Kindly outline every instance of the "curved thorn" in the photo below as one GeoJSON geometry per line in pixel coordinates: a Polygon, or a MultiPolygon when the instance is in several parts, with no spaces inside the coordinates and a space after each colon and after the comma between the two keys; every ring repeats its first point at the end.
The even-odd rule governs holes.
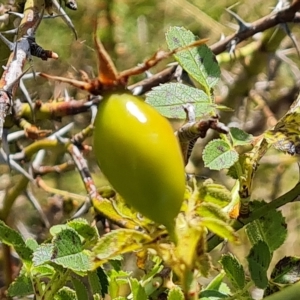
{"type": "Polygon", "coordinates": [[[298,46],[296,40],[295,36],[293,34],[287,24],[288,23],[282,23],[281,26],[286,34],[288,35],[292,42],[297,52],[298,58],[300,58],[300,54],[298,46]]]}
{"type": "Polygon", "coordinates": [[[0,33],[0,38],[8,47],[10,51],[14,51],[15,47],[15,43],[11,42],[0,33]]]}
{"type": "Polygon", "coordinates": [[[64,92],[65,102],[69,102],[71,99],[67,89],[64,89],[64,92]]]}
{"type": "Polygon", "coordinates": [[[34,105],[28,92],[26,88],[22,79],[20,79],[19,86],[23,93],[29,105],[33,121],[34,122],[35,122],[34,105]]]}
{"type": "Polygon", "coordinates": [[[12,11],[8,11],[5,13],[12,15],[13,15],[22,19],[23,17],[24,19],[24,14],[12,11]]]}
{"type": "Polygon", "coordinates": [[[60,13],[63,20],[72,31],[74,34],[76,41],[78,38],[77,32],[71,20],[59,3],[58,4],[57,0],[52,0],[52,2],[56,10],[60,13]]]}
{"type": "Polygon", "coordinates": [[[11,168],[19,172],[20,173],[32,182],[34,181],[34,178],[24,169],[17,163],[12,159],[11,160],[7,154],[6,156],[6,154],[2,148],[0,148],[0,153],[4,160],[7,162],[9,161],[11,168]]]}
{"type": "Polygon", "coordinates": [[[12,142],[13,141],[21,138],[25,136],[25,131],[23,130],[18,130],[20,131],[13,132],[9,134],[8,135],[8,139],[7,137],[8,142],[12,142]]]}
{"type": "Polygon", "coordinates": [[[56,138],[59,136],[61,136],[65,134],[70,131],[73,127],[74,126],[74,122],[72,122],[63,127],[58,130],[57,132],[50,136],[51,137],[55,139],[56,138]]]}
{"type": "Polygon", "coordinates": [[[252,26],[251,24],[246,22],[237,14],[230,10],[230,8],[226,8],[226,10],[236,21],[237,22],[239,27],[238,32],[239,33],[243,32],[244,31],[249,30],[252,26]]]}
{"type": "Polygon", "coordinates": [[[39,202],[34,195],[31,190],[30,191],[28,187],[27,188],[25,191],[25,194],[35,209],[36,209],[40,216],[46,228],[50,228],[50,223],[39,202]]]}
{"type": "Polygon", "coordinates": [[[41,166],[42,162],[44,159],[46,155],[46,151],[45,150],[42,150],[38,151],[31,165],[32,165],[33,170],[36,170],[41,166]]]}
{"type": "Polygon", "coordinates": [[[87,213],[89,209],[90,209],[92,205],[89,196],[87,200],[87,201],[84,202],[84,203],[71,218],[71,219],[75,219],[81,217],[86,213],[87,213]]]}
{"type": "Polygon", "coordinates": [[[91,124],[95,124],[94,123],[97,113],[98,109],[97,106],[93,105],[91,107],[91,114],[92,112],[91,120],[91,124]]]}
{"type": "Polygon", "coordinates": [[[18,30],[18,28],[14,28],[14,29],[3,31],[0,33],[5,34],[17,34],[18,30]]]}

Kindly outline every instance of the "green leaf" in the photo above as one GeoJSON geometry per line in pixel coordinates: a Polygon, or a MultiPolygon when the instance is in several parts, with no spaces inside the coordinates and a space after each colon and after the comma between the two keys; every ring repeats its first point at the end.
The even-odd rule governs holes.
{"type": "Polygon", "coordinates": [[[55,268],[50,265],[46,264],[42,264],[44,265],[34,266],[31,270],[32,276],[39,277],[51,277],[53,276],[55,272],[55,268]]]}
{"type": "Polygon", "coordinates": [[[116,272],[115,270],[111,270],[109,276],[109,288],[108,293],[112,300],[118,297],[124,289],[128,289],[130,275],[128,272],[122,271],[116,272]]]}
{"type": "Polygon", "coordinates": [[[153,277],[147,279],[146,281],[142,281],[142,285],[144,289],[147,296],[153,296],[153,295],[156,291],[160,289],[164,282],[164,280],[160,274],[155,274],[155,276],[151,276],[153,277]]]}
{"type": "MultiPolygon", "coordinates": [[[[177,60],[182,67],[198,82],[202,85],[207,95],[210,95],[210,91],[212,87],[216,85],[220,77],[220,69],[214,55],[207,45],[202,45],[201,46],[187,49],[179,52],[174,55],[177,60]]],[[[166,34],[166,38],[168,46],[170,50],[174,50],[176,48],[189,45],[198,39],[194,36],[192,32],[182,27],[170,27],[166,34]]]]}
{"type": "Polygon", "coordinates": [[[74,229],[69,228],[63,229],[54,236],[53,241],[52,239],[53,244],[51,248],[51,256],[49,260],[49,250],[48,248],[47,255],[45,256],[48,260],[64,267],[72,270],[80,275],[83,275],[83,273],[91,269],[91,264],[88,252],[82,249],[82,246],[80,237],[74,229]]]}
{"type": "Polygon", "coordinates": [[[233,165],[228,169],[227,176],[229,176],[234,179],[238,179],[238,176],[235,165],[233,165]]]}
{"type": "Polygon", "coordinates": [[[34,293],[33,287],[32,284],[30,277],[26,273],[24,269],[23,267],[19,275],[9,287],[8,290],[8,295],[11,297],[23,297],[34,293]]]}
{"type": "Polygon", "coordinates": [[[80,237],[75,230],[71,229],[64,229],[58,233],[53,239],[53,254],[52,259],[55,258],[63,257],[74,254],[78,253],[82,250],[82,246],[80,237]]]}
{"type": "Polygon", "coordinates": [[[44,244],[38,247],[34,254],[33,260],[35,266],[50,262],[52,262],[72,270],[80,275],[83,275],[83,273],[91,269],[91,264],[89,255],[87,251],[82,249],[82,246],[80,237],[75,230],[69,228],[67,229],[62,229],[53,239],[53,244],[44,244]]]}
{"type": "Polygon", "coordinates": [[[233,146],[246,145],[250,143],[251,143],[253,136],[240,129],[235,127],[231,127],[229,132],[233,143],[233,146]]]}
{"type": "Polygon", "coordinates": [[[97,269],[97,276],[98,276],[101,287],[101,293],[104,298],[105,293],[106,294],[108,294],[108,288],[109,284],[107,275],[106,274],[102,268],[100,267],[98,268],[97,269]]]}
{"type": "Polygon", "coordinates": [[[20,234],[16,231],[7,226],[4,222],[0,220],[0,241],[1,241],[5,244],[11,246],[13,246],[15,250],[18,254],[22,261],[28,264],[31,264],[31,257],[33,253],[32,249],[26,245],[26,244],[20,234]]]}
{"type": "Polygon", "coordinates": [[[184,300],[185,298],[183,293],[181,289],[177,286],[174,287],[169,290],[167,300],[184,300]]]}
{"type": "Polygon", "coordinates": [[[89,299],[89,297],[87,289],[85,285],[79,278],[73,277],[72,278],[72,283],[76,293],[77,299],[89,299]]]}
{"type": "Polygon", "coordinates": [[[226,273],[222,270],[221,270],[219,274],[209,282],[209,283],[205,289],[212,290],[219,290],[223,282],[223,280],[225,276],[226,273]]]}
{"type": "Polygon", "coordinates": [[[269,265],[271,261],[271,254],[268,246],[265,242],[261,241],[258,241],[251,249],[249,255],[248,254],[247,259],[249,266],[249,270],[251,277],[251,278],[257,287],[263,289],[267,287],[268,283],[267,272],[269,265]]]}
{"type": "MultiPolygon", "coordinates": [[[[196,262],[195,256],[199,253],[201,255],[204,251],[204,245],[202,237],[203,237],[203,228],[201,221],[195,220],[195,223],[189,224],[187,223],[185,218],[181,215],[179,215],[176,221],[176,227],[178,239],[176,250],[176,255],[177,259],[183,263],[187,267],[192,268],[196,262]]],[[[168,256],[171,250],[171,244],[169,247],[168,256]]]]}
{"type": "Polygon", "coordinates": [[[220,263],[222,264],[223,268],[225,271],[227,276],[231,282],[234,287],[241,290],[245,287],[245,275],[243,267],[239,262],[235,256],[231,254],[226,254],[221,257],[220,263]]]}
{"type": "Polygon", "coordinates": [[[300,282],[298,282],[294,284],[286,288],[285,288],[279,292],[265,298],[263,299],[266,300],[299,300],[300,288],[300,282]]]}
{"type": "Polygon", "coordinates": [[[159,288],[160,288],[163,283],[163,280],[159,273],[160,272],[162,271],[164,267],[162,263],[162,259],[161,258],[157,256],[153,256],[151,262],[153,264],[151,269],[145,273],[145,274],[142,278],[142,284],[145,290],[147,296],[151,295],[153,293],[159,288]]]}
{"type": "Polygon", "coordinates": [[[218,139],[217,140],[213,140],[207,144],[203,152],[203,160],[205,164],[205,168],[206,166],[212,170],[219,170],[231,167],[238,159],[238,153],[228,145],[225,141],[218,139]]]}
{"type": "Polygon", "coordinates": [[[101,298],[100,294],[93,294],[93,300],[102,300],[102,296],[101,298]]]}
{"type": "Polygon", "coordinates": [[[76,294],[75,291],[68,287],[63,287],[57,292],[54,298],[54,300],[77,300],[76,294]]]}
{"type": "Polygon", "coordinates": [[[133,297],[133,300],[146,300],[148,299],[144,288],[138,281],[138,280],[134,278],[130,278],[131,289],[133,297]]]}
{"type": "Polygon", "coordinates": [[[215,290],[205,290],[201,292],[199,296],[201,298],[215,299],[218,299],[227,298],[230,296],[228,295],[215,290]]]}
{"type": "Polygon", "coordinates": [[[122,268],[122,263],[123,257],[120,255],[116,256],[115,255],[114,259],[109,260],[110,265],[117,271],[120,271],[122,268]]]}
{"type": "Polygon", "coordinates": [[[102,295],[103,298],[107,292],[108,285],[108,281],[107,276],[104,271],[100,266],[97,270],[88,272],[88,278],[89,284],[91,288],[93,294],[95,294],[97,293],[102,295]],[[102,289],[102,285],[103,283],[103,287],[102,289]],[[99,272],[99,276],[98,274],[99,272]]]}
{"type": "MultiPolygon", "coordinates": [[[[224,186],[213,182],[210,180],[206,180],[199,188],[199,198],[201,202],[205,202],[209,203],[214,204],[220,208],[222,208],[226,206],[231,202],[232,198],[231,192],[224,186]]],[[[213,213],[212,210],[212,205],[211,208],[211,213],[213,213]]]]}
{"type": "Polygon", "coordinates": [[[300,279],[300,258],[296,257],[285,257],[279,261],[275,266],[271,274],[271,278],[274,283],[277,283],[282,285],[285,284],[292,284],[298,282],[300,279]]]}
{"type": "Polygon", "coordinates": [[[143,233],[139,232],[135,230],[125,229],[118,229],[104,235],[93,249],[94,261],[98,266],[106,262],[111,259],[113,259],[118,255],[140,249],[143,247],[144,243],[151,241],[151,237],[143,233]]]}
{"type": "Polygon", "coordinates": [[[52,226],[49,230],[50,233],[53,237],[60,233],[63,229],[64,230],[68,229],[68,226],[65,224],[60,224],[52,226]]]}
{"type": "Polygon", "coordinates": [[[95,226],[91,226],[85,219],[78,218],[80,219],[73,220],[68,222],[67,225],[68,226],[72,228],[81,236],[85,239],[86,243],[86,244],[93,245],[98,240],[99,236],[98,232],[95,226]]]}
{"type": "Polygon", "coordinates": [[[206,217],[213,218],[221,220],[225,222],[229,220],[228,214],[227,214],[221,210],[220,206],[217,205],[213,203],[206,202],[202,202],[196,209],[197,214],[201,217],[206,217]]]}
{"type": "Polygon", "coordinates": [[[238,237],[236,233],[234,231],[232,227],[225,222],[221,220],[218,220],[214,218],[202,218],[201,220],[201,224],[206,227],[211,231],[221,237],[231,242],[238,242],[238,237]]]}
{"type": "Polygon", "coordinates": [[[48,262],[51,261],[53,245],[51,244],[41,244],[36,250],[33,255],[33,260],[34,266],[38,266],[48,262]]]}
{"type": "Polygon", "coordinates": [[[39,246],[36,240],[32,238],[28,238],[25,242],[27,247],[28,247],[33,251],[35,251],[38,247],[39,246]]]}
{"type": "Polygon", "coordinates": [[[252,222],[246,226],[246,232],[251,243],[256,244],[260,240],[265,241],[267,244],[271,252],[272,252],[279,248],[284,242],[287,236],[287,231],[285,219],[280,211],[276,211],[275,209],[267,212],[264,216],[259,219],[252,222]]]}
{"type": "Polygon", "coordinates": [[[146,98],[146,102],[157,109],[161,114],[168,118],[186,119],[186,114],[183,108],[183,105],[188,103],[193,105],[195,112],[195,116],[198,117],[211,114],[215,114],[215,105],[211,101],[210,97],[201,90],[179,83],[168,83],[155,87],[148,93],[146,98]]]}

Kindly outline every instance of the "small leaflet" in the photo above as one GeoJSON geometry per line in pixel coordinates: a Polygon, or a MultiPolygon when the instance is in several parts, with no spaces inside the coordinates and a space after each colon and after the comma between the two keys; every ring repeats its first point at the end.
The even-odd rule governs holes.
{"type": "Polygon", "coordinates": [[[93,249],[94,260],[97,265],[101,265],[111,259],[113,259],[117,256],[121,254],[133,251],[142,248],[144,243],[152,241],[151,240],[150,236],[135,230],[125,229],[118,229],[104,235],[93,249]]]}
{"type": "Polygon", "coordinates": [[[287,236],[287,226],[285,220],[280,211],[274,209],[271,210],[261,218],[250,223],[246,227],[246,232],[249,239],[253,246],[255,244],[260,240],[266,242],[271,252],[273,252],[281,246],[284,242],[287,236]]]}
{"type": "Polygon", "coordinates": [[[162,115],[168,118],[182,119],[186,119],[186,114],[183,108],[184,104],[192,104],[194,108],[195,113],[195,117],[201,117],[205,115],[216,115],[215,109],[216,105],[212,103],[210,97],[204,92],[202,90],[179,83],[167,83],[154,88],[148,93],[146,98],[146,102],[157,109],[162,115]]]}
{"type": "Polygon", "coordinates": [[[251,143],[253,136],[240,129],[235,127],[231,127],[230,130],[230,134],[233,144],[233,146],[246,145],[250,143],[251,143]]]}
{"type": "Polygon", "coordinates": [[[263,289],[267,287],[268,283],[267,271],[270,263],[271,261],[271,254],[269,248],[265,242],[263,241],[259,241],[252,247],[248,256],[247,255],[247,259],[249,266],[249,270],[251,278],[257,287],[263,289]]]}
{"type": "MultiPolygon", "coordinates": [[[[220,77],[220,69],[216,59],[213,53],[207,45],[200,45],[202,46],[187,49],[179,52],[174,55],[182,67],[198,82],[202,85],[206,93],[210,96],[211,88],[216,85],[220,77]]],[[[170,27],[166,34],[166,38],[170,51],[180,47],[189,45],[199,39],[191,32],[182,27],[170,27]]]]}
{"type": "Polygon", "coordinates": [[[205,167],[207,167],[212,170],[219,170],[227,168],[230,168],[238,159],[238,153],[228,145],[225,141],[218,139],[214,140],[213,140],[207,144],[203,152],[203,160],[205,164],[205,167]]]}
{"type": "Polygon", "coordinates": [[[220,263],[222,264],[223,268],[225,271],[227,276],[235,288],[241,290],[245,287],[245,275],[243,267],[240,263],[235,256],[230,253],[222,256],[220,263]]]}
{"type": "Polygon", "coordinates": [[[182,291],[178,286],[173,286],[175,287],[169,290],[169,291],[167,300],[185,300],[184,295],[182,291]]]}

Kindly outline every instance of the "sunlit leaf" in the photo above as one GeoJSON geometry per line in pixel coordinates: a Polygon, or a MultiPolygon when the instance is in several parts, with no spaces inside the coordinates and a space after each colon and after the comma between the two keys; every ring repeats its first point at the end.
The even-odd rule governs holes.
{"type": "Polygon", "coordinates": [[[200,117],[204,115],[215,114],[215,105],[211,101],[210,97],[205,93],[201,90],[179,83],[169,83],[153,88],[147,95],[146,102],[147,102],[154,107],[163,115],[168,118],[186,119],[186,114],[183,108],[183,104],[192,104],[194,108],[196,117],[200,117]]]}
{"type": "Polygon", "coordinates": [[[238,159],[238,153],[228,145],[225,141],[221,140],[217,139],[219,140],[213,140],[207,144],[203,152],[203,160],[205,164],[205,168],[206,166],[212,170],[219,170],[231,167],[238,159]]]}
{"type": "Polygon", "coordinates": [[[137,279],[133,278],[130,278],[130,281],[131,289],[133,297],[132,299],[135,300],[147,300],[148,298],[145,291],[144,287],[139,283],[137,279]]]}
{"type": "Polygon", "coordinates": [[[77,300],[76,294],[75,291],[70,288],[65,286],[66,287],[61,288],[56,294],[54,298],[54,300],[77,300]]]}
{"type": "Polygon", "coordinates": [[[237,235],[231,226],[225,222],[221,220],[219,220],[212,218],[203,218],[201,221],[202,225],[206,227],[211,231],[221,237],[231,242],[239,242],[238,237],[237,235]]]}
{"type": "MultiPolygon", "coordinates": [[[[175,56],[178,61],[183,68],[197,81],[201,84],[208,95],[210,94],[210,89],[215,86],[218,81],[220,77],[220,69],[216,59],[209,47],[205,45],[201,45],[201,46],[178,52],[175,56]]],[[[197,37],[194,36],[192,32],[182,27],[170,27],[166,34],[167,42],[170,50],[183,46],[187,46],[197,40],[197,37]]]]}
{"type": "Polygon", "coordinates": [[[196,208],[196,210],[197,214],[202,217],[206,217],[219,219],[226,222],[229,219],[227,214],[221,210],[220,206],[217,205],[213,203],[208,202],[204,202],[196,208]]]}
{"type": "Polygon", "coordinates": [[[118,229],[104,235],[93,249],[94,261],[98,266],[104,263],[118,255],[136,250],[143,248],[144,243],[150,242],[151,240],[150,236],[135,230],[123,229],[118,229]]]}
{"type": "MultiPolygon", "coordinates": [[[[200,201],[214,204],[220,207],[221,208],[225,207],[227,205],[231,202],[232,198],[231,192],[224,186],[219,184],[217,184],[209,180],[206,180],[199,188],[199,197],[200,201]]],[[[212,205],[211,207],[211,214],[212,212],[212,205]]]]}
{"type": "Polygon", "coordinates": [[[182,291],[178,286],[174,286],[173,288],[169,290],[167,300],[183,300],[185,299],[184,295],[182,291]]]}

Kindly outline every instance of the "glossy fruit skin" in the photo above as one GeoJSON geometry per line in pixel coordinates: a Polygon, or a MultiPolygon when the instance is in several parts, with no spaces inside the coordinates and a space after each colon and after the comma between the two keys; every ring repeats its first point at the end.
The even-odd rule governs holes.
{"type": "Polygon", "coordinates": [[[144,102],[141,98],[134,96],[125,90],[104,96],[98,107],[98,112],[95,120],[94,143],[94,150],[100,169],[111,184],[127,203],[145,216],[158,223],[163,224],[169,229],[174,226],[174,220],[179,212],[184,197],[185,187],[185,176],[183,159],[178,141],[169,122],[152,107],[144,102]]]}

